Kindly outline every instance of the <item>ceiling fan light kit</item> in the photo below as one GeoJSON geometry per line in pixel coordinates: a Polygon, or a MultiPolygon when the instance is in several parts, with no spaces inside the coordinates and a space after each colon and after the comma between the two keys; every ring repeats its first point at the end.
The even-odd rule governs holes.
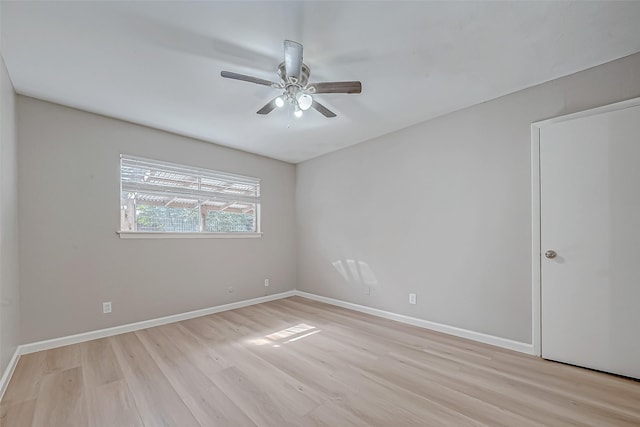
{"type": "Polygon", "coordinates": [[[259,110],[256,114],[267,115],[276,108],[280,108],[287,104],[293,107],[295,116],[300,118],[307,109],[313,108],[328,118],[336,117],[336,114],[315,100],[314,95],[325,93],[339,93],[356,94],[362,92],[362,83],[357,81],[309,83],[310,69],[303,61],[303,46],[295,41],[284,40],[284,61],[279,64],[277,73],[281,81],[278,83],[254,77],[227,71],[220,72],[222,77],[268,86],[283,90],[282,94],[273,99],[259,110]]]}
{"type": "Polygon", "coordinates": [[[301,110],[305,111],[307,110],[312,106],[313,100],[312,96],[309,94],[299,91],[296,96],[296,100],[297,104],[301,110]]]}

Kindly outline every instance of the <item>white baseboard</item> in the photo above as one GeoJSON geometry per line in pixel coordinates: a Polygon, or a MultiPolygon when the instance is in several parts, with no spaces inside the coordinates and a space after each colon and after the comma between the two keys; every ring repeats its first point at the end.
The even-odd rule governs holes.
{"type": "Polygon", "coordinates": [[[500,347],[528,354],[534,354],[534,349],[533,344],[525,343],[495,336],[468,330],[399,314],[356,304],[318,295],[296,290],[295,295],[321,302],[365,313],[384,318],[420,327],[464,338],[500,347]]]}
{"type": "Polygon", "coordinates": [[[0,379],[0,401],[2,398],[21,355],[78,343],[153,327],[181,321],[216,313],[249,306],[279,299],[290,297],[295,295],[295,290],[285,292],[251,299],[207,308],[163,317],[89,332],[31,343],[19,345],[0,379]]]}
{"type": "Polygon", "coordinates": [[[17,365],[20,355],[20,346],[18,346],[9,362],[9,363],[0,379],[0,402],[4,394],[9,382],[17,365]]]}
{"type": "Polygon", "coordinates": [[[207,308],[163,317],[124,325],[57,338],[21,345],[21,354],[27,354],[35,352],[78,343],[153,327],[181,321],[216,313],[240,308],[288,297],[296,295],[294,290],[276,294],[251,299],[207,308]]]}
{"type": "Polygon", "coordinates": [[[19,345],[0,379],[0,402],[2,398],[21,355],[83,342],[152,327],[181,321],[216,313],[249,306],[279,299],[290,297],[295,295],[295,290],[285,292],[251,299],[207,308],[163,317],[109,328],[31,343],[19,345]]]}
{"type": "Polygon", "coordinates": [[[25,344],[18,346],[0,380],[0,400],[1,400],[21,355],[83,342],[181,321],[216,313],[240,308],[293,296],[298,296],[404,323],[505,348],[528,354],[534,354],[533,345],[490,335],[441,324],[356,304],[318,295],[296,290],[285,292],[222,305],[163,317],[79,334],[25,344]]]}

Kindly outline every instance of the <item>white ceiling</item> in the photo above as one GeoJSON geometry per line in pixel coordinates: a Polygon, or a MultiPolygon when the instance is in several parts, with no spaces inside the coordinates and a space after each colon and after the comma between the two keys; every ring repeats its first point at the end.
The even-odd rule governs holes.
{"type": "Polygon", "coordinates": [[[115,2],[2,2],[2,53],[17,92],[31,96],[295,163],[385,134],[427,119],[640,51],[640,1],[512,2],[386,2],[234,1],[188,2],[119,1],[115,2]],[[282,60],[284,38],[304,44],[304,62],[311,67],[311,81],[361,80],[364,88],[361,95],[330,94],[318,95],[318,100],[339,115],[329,120],[312,109],[298,120],[281,108],[264,117],[254,113],[278,93],[274,88],[220,78],[221,69],[278,81],[274,71],[282,60]]]}

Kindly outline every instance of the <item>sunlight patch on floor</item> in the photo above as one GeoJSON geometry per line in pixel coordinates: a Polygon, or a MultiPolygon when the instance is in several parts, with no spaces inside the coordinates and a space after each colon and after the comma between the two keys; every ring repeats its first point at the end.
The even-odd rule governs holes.
{"type": "Polygon", "coordinates": [[[258,346],[267,345],[271,344],[275,348],[279,347],[283,344],[291,343],[296,341],[321,332],[321,331],[314,326],[302,323],[295,325],[267,335],[264,337],[252,339],[247,341],[250,344],[258,346]],[[280,340],[280,344],[276,343],[280,340]],[[288,338],[288,340],[284,341],[283,340],[288,338]]]}

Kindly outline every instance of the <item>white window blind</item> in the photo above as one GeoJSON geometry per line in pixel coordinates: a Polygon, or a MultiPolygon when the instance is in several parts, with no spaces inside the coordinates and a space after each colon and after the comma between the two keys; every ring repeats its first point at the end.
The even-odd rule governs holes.
{"type": "Polygon", "coordinates": [[[256,178],[129,156],[121,155],[120,181],[121,187],[121,231],[173,233],[192,233],[196,232],[213,233],[254,233],[259,231],[260,180],[256,178]]]}

